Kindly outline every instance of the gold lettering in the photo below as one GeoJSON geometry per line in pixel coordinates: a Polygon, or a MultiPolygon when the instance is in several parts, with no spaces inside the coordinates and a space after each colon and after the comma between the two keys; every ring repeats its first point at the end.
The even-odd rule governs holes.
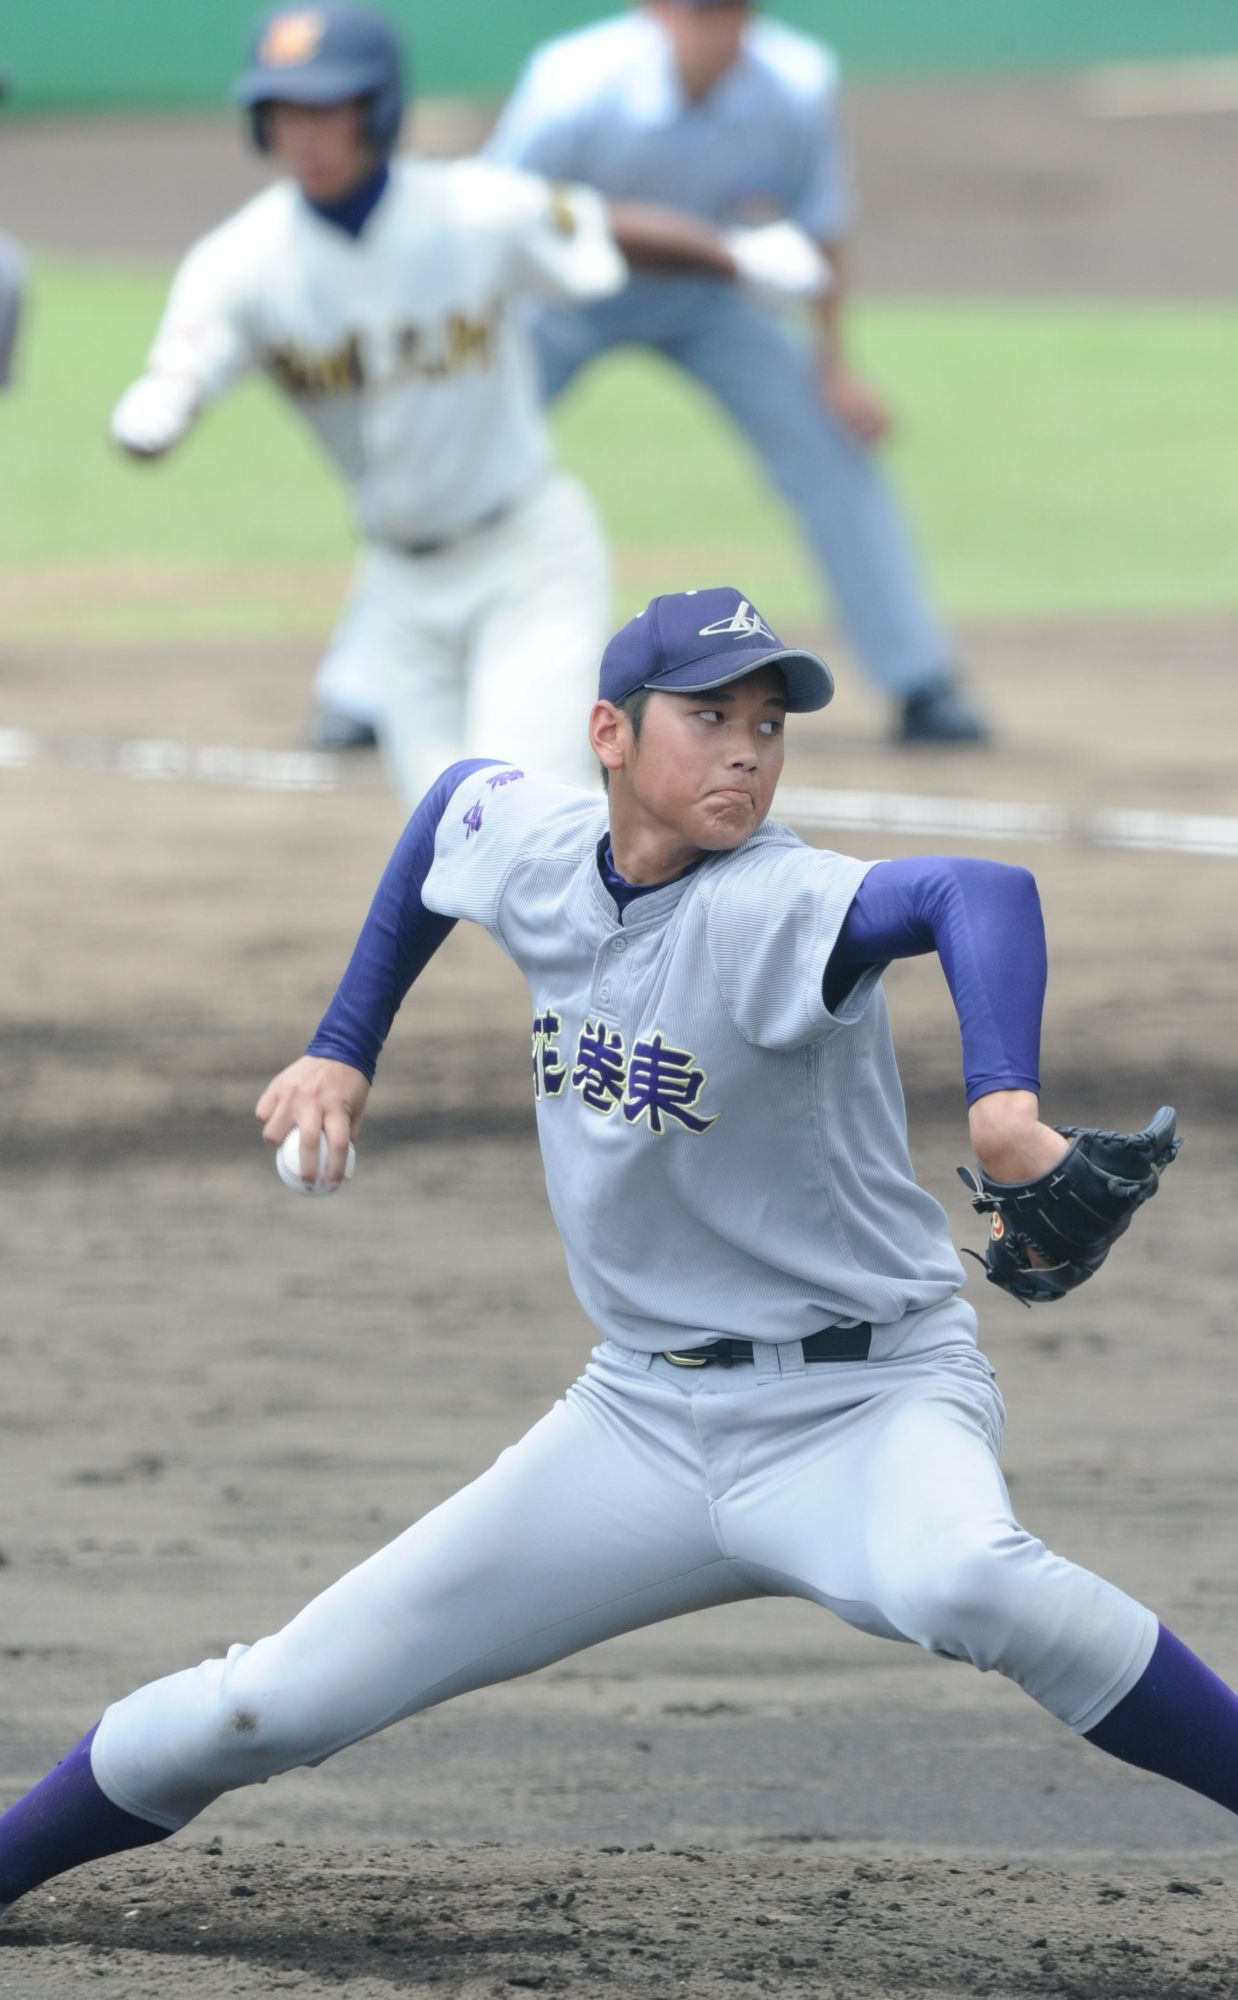
{"type": "Polygon", "coordinates": [[[483,368],[490,364],[491,328],[485,320],[474,320],[463,314],[453,314],[447,323],[447,351],[448,367],[454,372],[464,369],[474,360],[483,368]]]}
{"type": "Polygon", "coordinates": [[[570,238],[576,234],[577,226],[577,219],[567,190],[562,184],[552,183],[549,190],[551,224],[558,234],[570,238]]]}
{"type": "Polygon", "coordinates": [[[322,354],[309,354],[290,341],[268,351],[267,367],[279,386],[294,397],[315,399],[365,387],[366,375],[360,339],[356,334],[350,334],[342,346],[322,354]]]}

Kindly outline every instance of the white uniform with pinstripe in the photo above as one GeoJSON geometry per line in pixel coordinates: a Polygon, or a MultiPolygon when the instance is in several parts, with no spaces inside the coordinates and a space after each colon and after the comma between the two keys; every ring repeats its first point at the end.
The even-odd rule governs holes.
{"type": "Polygon", "coordinates": [[[527,974],[533,1004],[533,1081],[550,1198],[579,1298],[603,1337],[582,1377],[542,1421],[486,1473],[322,1595],[278,1634],[145,1688],[109,1710],[94,1741],[94,1772],[115,1803],[166,1826],[179,1826],[222,1791],[325,1756],[403,1716],[658,1618],[759,1594],[800,1594],[864,1630],[1004,1672],[1077,1732],[1093,1727],[1140,1678],[1157,1638],[1153,1615],[1106,1582],[1053,1554],[1015,1523],[998,1463],[1003,1414],[941,1209],[915,1184],[907,1154],[902,1100],[878,973],[865,976],[833,1016],[821,1001],[822,969],[867,864],[810,848],[775,824],[618,913],[596,866],[606,809],[588,795],[499,765],[467,777],[444,812],[424,902],[483,924],[527,974]],[[871,1323],[868,1359],[810,1364],[801,1343],[820,1328],[871,1323]],[[719,1335],[753,1341],[753,1358],[728,1367],[685,1368],[666,1358],[719,1335]]]}

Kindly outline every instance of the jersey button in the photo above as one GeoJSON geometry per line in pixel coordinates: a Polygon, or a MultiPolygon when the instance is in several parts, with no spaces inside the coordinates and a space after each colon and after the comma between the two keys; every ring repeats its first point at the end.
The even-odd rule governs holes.
{"type": "Polygon", "coordinates": [[[612,939],[610,948],[614,954],[621,954],[627,949],[627,940],[620,936],[612,939]]]}
{"type": "Polygon", "coordinates": [[[603,981],[598,989],[598,997],[600,1001],[604,1003],[610,1000],[612,988],[609,981],[603,981]]]}

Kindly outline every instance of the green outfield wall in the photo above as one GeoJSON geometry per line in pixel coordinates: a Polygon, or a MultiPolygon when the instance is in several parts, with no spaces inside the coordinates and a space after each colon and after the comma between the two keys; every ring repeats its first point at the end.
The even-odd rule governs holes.
{"type": "MultiPolygon", "coordinates": [[[[1238,0],[829,0],[786,0],[777,13],[833,43],[850,75],[1074,67],[1098,61],[1179,58],[1238,53],[1238,0]]],[[[1,0],[0,67],[11,76],[13,109],[47,110],[131,106],[217,105],[224,99],[255,10],[250,0],[1,0]]],[[[499,96],[528,51],[541,39],[615,10],[583,0],[522,0],[494,7],[467,0],[389,0],[389,11],[406,26],[414,49],[420,89],[431,94],[499,96]]]]}

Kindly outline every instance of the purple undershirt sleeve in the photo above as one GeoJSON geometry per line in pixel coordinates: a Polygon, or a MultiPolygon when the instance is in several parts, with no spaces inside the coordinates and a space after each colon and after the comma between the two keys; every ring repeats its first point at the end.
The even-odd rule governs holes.
{"type": "Polygon", "coordinates": [[[383,874],[347,968],[306,1052],[349,1064],[372,1081],[379,1057],[396,1012],[410,987],[453,928],[456,920],[426,909],[420,894],[433,862],[437,829],[453,793],[468,775],[495,764],[493,757],[459,761],[444,771],[413,812],[383,874]]]}
{"type": "Polygon", "coordinates": [[[1026,869],[979,859],[927,856],[879,862],[868,871],[848,911],[824,975],[825,1004],[834,1012],[861,973],[873,965],[935,951],[940,958],[960,1024],[968,1104],[995,1090],[1022,1089],[1039,1093],[1039,1044],[1047,965],[1043,923],[1035,880],[1026,869]]]}

